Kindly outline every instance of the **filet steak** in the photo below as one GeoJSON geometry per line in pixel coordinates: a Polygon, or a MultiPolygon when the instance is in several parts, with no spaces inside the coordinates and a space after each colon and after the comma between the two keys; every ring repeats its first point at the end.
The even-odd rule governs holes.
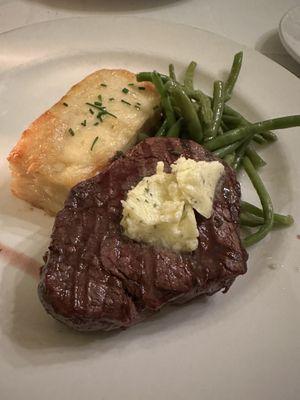
{"type": "Polygon", "coordinates": [[[76,185],[71,191],[63,209],[56,216],[49,248],[45,256],[45,264],[41,270],[41,277],[38,289],[40,299],[45,308],[53,317],[78,330],[106,330],[129,327],[162,308],[165,304],[185,302],[199,295],[211,295],[222,289],[227,291],[237,276],[246,272],[246,263],[248,256],[241,243],[238,222],[240,202],[240,187],[234,171],[225,163],[215,157],[201,146],[192,141],[173,138],[150,138],[140,143],[127,153],[114,161],[96,176],[76,185]],[[207,219],[196,213],[197,226],[199,230],[198,247],[195,251],[187,253],[179,253],[172,250],[134,241],[124,236],[120,223],[122,216],[121,200],[125,199],[128,191],[144,177],[154,175],[158,161],[164,161],[166,172],[171,172],[170,166],[181,156],[197,160],[219,160],[225,166],[225,173],[219,183],[215,194],[212,217],[207,219]]]}

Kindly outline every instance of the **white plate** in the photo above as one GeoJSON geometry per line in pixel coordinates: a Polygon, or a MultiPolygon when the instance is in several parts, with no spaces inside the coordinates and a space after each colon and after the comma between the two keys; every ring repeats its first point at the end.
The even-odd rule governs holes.
{"type": "Polygon", "coordinates": [[[283,45],[287,51],[294,59],[300,63],[300,6],[297,6],[288,11],[283,17],[280,22],[279,29],[279,34],[281,41],[283,45]]]}
{"type": "MultiPolygon", "coordinates": [[[[0,242],[4,245],[0,257],[1,276],[0,291],[0,400],[37,399],[42,400],[79,399],[190,399],[296,400],[300,391],[300,289],[299,225],[272,233],[267,239],[250,250],[249,272],[237,280],[229,292],[168,310],[146,322],[125,331],[108,334],[79,334],[65,327],[46,315],[37,298],[35,276],[48,242],[53,220],[12,196],[9,191],[9,172],[5,158],[22,131],[32,120],[64,94],[70,86],[94,70],[104,67],[122,67],[137,71],[153,69],[166,71],[169,62],[174,62],[181,72],[191,59],[199,61],[198,83],[206,90],[210,90],[213,79],[223,76],[232,62],[232,57],[242,46],[211,33],[189,27],[140,19],[107,17],[103,18],[80,18],[42,23],[0,35],[0,114],[1,192],[0,203],[1,223],[0,242]],[[8,250],[7,246],[34,259],[33,265],[26,257],[8,250]]],[[[300,112],[300,83],[298,79],[270,60],[251,50],[245,49],[245,61],[232,104],[251,119],[257,120],[300,112]]],[[[264,179],[273,197],[277,211],[292,213],[299,222],[300,175],[299,128],[280,133],[280,140],[262,153],[269,165],[263,171],[264,179]]],[[[245,198],[255,200],[247,181],[242,179],[245,198]]]]}

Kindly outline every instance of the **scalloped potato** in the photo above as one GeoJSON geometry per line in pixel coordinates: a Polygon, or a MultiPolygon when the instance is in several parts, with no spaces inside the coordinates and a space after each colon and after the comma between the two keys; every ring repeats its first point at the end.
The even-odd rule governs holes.
{"type": "Polygon", "coordinates": [[[138,133],[150,128],[158,118],[159,95],[152,84],[148,82],[138,83],[133,73],[125,70],[113,70],[103,69],[93,73],[71,88],[69,92],[57,103],[33,122],[23,133],[20,139],[8,157],[12,174],[11,190],[15,195],[37,207],[44,209],[49,214],[56,214],[62,207],[71,187],[81,181],[93,176],[104,168],[117,151],[125,151],[136,143],[138,133]]]}

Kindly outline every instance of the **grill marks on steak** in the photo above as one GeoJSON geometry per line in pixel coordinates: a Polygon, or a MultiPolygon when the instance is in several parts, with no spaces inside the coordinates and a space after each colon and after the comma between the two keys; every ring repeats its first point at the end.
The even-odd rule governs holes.
{"type": "Polygon", "coordinates": [[[198,248],[192,253],[178,253],[171,250],[136,242],[123,235],[120,223],[122,216],[121,200],[126,199],[127,191],[144,177],[155,173],[157,161],[164,161],[166,172],[170,172],[170,166],[180,155],[197,160],[216,160],[213,155],[195,142],[173,138],[149,138],[136,146],[124,156],[116,160],[97,176],[79,184],[72,189],[63,209],[56,218],[45,265],[42,269],[39,287],[39,296],[46,310],[59,320],[79,330],[105,330],[132,325],[170,302],[183,302],[201,294],[212,294],[221,289],[227,290],[237,276],[246,272],[247,253],[242,247],[239,236],[238,219],[239,215],[240,189],[234,171],[224,164],[225,174],[219,183],[215,196],[213,216],[208,220],[196,213],[197,223],[200,235],[198,248]]]}

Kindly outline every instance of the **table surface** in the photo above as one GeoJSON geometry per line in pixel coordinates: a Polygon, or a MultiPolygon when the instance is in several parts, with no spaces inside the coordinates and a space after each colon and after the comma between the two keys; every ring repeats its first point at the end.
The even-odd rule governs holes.
{"type": "Polygon", "coordinates": [[[119,15],[132,15],[152,18],[167,21],[177,22],[195,26],[217,33],[259,51],[282,65],[290,71],[300,77],[300,65],[289,56],[281,44],[278,33],[278,27],[281,17],[291,8],[300,4],[300,0],[185,0],[111,0],[107,1],[101,0],[0,0],[0,33],[26,25],[38,22],[67,17],[110,14],[119,15]]]}

